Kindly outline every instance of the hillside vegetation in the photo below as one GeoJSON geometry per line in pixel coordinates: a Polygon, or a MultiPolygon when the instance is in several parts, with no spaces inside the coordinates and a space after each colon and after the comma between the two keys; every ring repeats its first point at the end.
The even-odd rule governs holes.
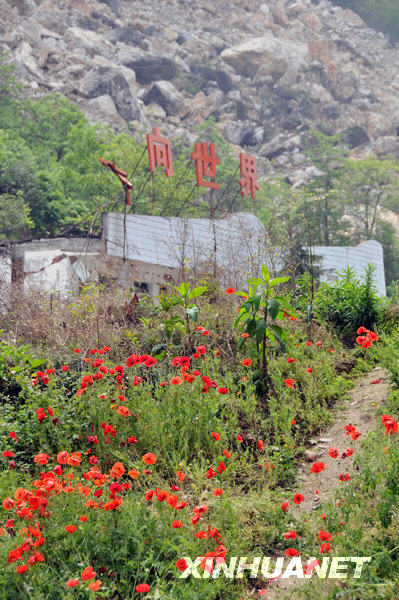
{"type": "Polygon", "coordinates": [[[359,14],[369,26],[382,31],[391,35],[393,40],[399,40],[399,6],[396,0],[335,0],[336,3],[345,8],[351,9],[359,14]]]}

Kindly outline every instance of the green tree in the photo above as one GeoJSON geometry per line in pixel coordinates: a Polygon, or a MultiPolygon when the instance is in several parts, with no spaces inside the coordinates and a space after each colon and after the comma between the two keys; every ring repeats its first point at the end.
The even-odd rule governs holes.
{"type": "Polygon", "coordinates": [[[349,8],[358,13],[365,21],[368,25],[374,28],[379,29],[391,35],[395,39],[399,39],[399,5],[397,0],[335,0],[336,3],[345,8],[349,8]]]}
{"type": "Polygon", "coordinates": [[[399,168],[396,161],[392,159],[380,160],[374,155],[361,160],[354,160],[348,159],[345,164],[344,175],[341,179],[342,188],[341,192],[350,213],[354,220],[354,227],[353,236],[358,242],[375,237],[377,225],[382,211],[395,206],[399,188],[399,168]]]}
{"type": "Polygon", "coordinates": [[[33,223],[30,217],[30,211],[29,206],[25,203],[22,192],[18,192],[16,195],[8,194],[0,194],[0,239],[11,240],[17,240],[27,235],[28,231],[33,227],[33,223]]]}
{"type": "Polygon", "coordinates": [[[318,131],[311,131],[312,142],[306,153],[310,161],[322,174],[316,177],[308,186],[309,191],[313,194],[317,209],[317,229],[320,233],[319,243],[328,246],[335,243],[334,234],[342,225],[342,217],[344,212],[339,193],[339,182],[343,172],[344,162],[349,150],[341,142],[341,134],[328,135],[318,131]]]}

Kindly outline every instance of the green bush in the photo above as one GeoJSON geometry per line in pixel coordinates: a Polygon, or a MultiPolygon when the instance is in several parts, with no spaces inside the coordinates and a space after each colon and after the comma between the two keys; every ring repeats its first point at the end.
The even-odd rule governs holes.
{"type": "Polygon", "coordinates": [[[353,341],[357,330],[361,325],[369,329],[374,329],[382,322],[383,312],[386,304],[385,300],[378,296],[373,281],[373,275],[376,268],[372,265],[368,265],[361,280],[357,279],[351,266],[339,274],[339,280],[333,284],[322,284],[316,294],[315,300],[316,314],[318,318],[328,321],[334,328],[337,333],[345,339],[353,341]]]}

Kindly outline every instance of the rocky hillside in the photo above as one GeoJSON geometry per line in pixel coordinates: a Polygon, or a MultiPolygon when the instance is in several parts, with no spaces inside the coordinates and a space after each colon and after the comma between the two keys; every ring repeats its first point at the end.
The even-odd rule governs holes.
{"type": "Polygon", "coordinates": [[[183,133],[190,139],[194,126],[213,115],[225,138],[261,157],[273,159],[276,167],[286,171],[299,168],[304,159],[303,149],[308,128],[319,128],[327,132],[343,131],[354,156],[361,156],[373,152],[380,156],[389,153],[399,156],[399,47],[393,47],[386,36],[367,27],[358,15],[326,1],[296,0],[221,0],[216,3],[205,0],[101,0],[0,0],[0,46],[11,53],[21,79],[27,83],[33,97],[51,91],[61,92],[79,105],[93,121],[105,121],[118,128],[126,122],[140,122],[147,129],[157,122],[170,137],[183,133]]]}

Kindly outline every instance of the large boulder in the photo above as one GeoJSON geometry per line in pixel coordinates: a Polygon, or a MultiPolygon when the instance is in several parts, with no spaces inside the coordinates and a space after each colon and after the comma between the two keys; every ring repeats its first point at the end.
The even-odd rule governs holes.
{"type": "Polygon", "coordinates": [[[205,87],[207,82],[210,81],[216,82],[217,86],[225,93],[227,93],[231,91],[233,87],[232,80],[229,74],[225,70],[218,68],[213,68],[205,66],[198,64],[194,64],[190,66],[190,72],[194,75],[194,79],[198,81],[201,89],[205,87]]]}
{"type": "Polygon", "coordinates": [[[159,81],[154,83],[144,97],[145,104],[155,103],[161,106],[165,111],[167,115],[177,115],[183,104],[183,97],[169,81],[159,81]]]}
{"type": "Polygon", "coordinates": [[[100,54],[112,51],[112,45],[102,37],[93,31],[87,29],[83,29],[79,27],[69,27],[64,36],[64,40],[70,48],[71,48],[75,51],[78,48],[90,54],[100,54]]]}
{"type": "Polygon", "coordinates": [[[117,15],[119,15],[119,0],[98,0],[101,2],[109,6],[112,11],[117,15]]]}
{"type": "Polygon", "coordinates": [[[176,64],[172,59],[162,56],[147,55],[139,57],[137,56],[130,61],[125,61],[124,64],[135,71],[137,81],[143,85],[156,81],[169,81],[175,78],[177,74],[177,68],[176,64]]]}
{"type": "Polygon", "coordinates": [[[130,22],[130,23],[121,27],[116,28],[112,33],[110,37],[111,41],[116,41],[131,46],[136,46],[142,48],[143,50],[147,50],[149,45],[142,32],[134,23],[130,22]]]}
{"type": "Polygon", "coordinates": [[[140,111],[136,97],[131,87],[123,74],[117,69],[113,69],[109,67],[99,66],[89,71],[81,81],[79,91],[81,95],[89,99],[95,98],[99,96],[109,95],[112,99],[115,105],[119,115],[123,117],[126,121],[140,120],[140,111]]]}
{"type": "Polygon", "coordinates": [[[94,120],[98,122],[104,120],[112,120],[118,117],[118,112],[116,108],[115,104],[113,100],[109,95],[106,94],[92,99],[87,102],[86,110],[86,114],[94,120]]]}
{"type": "Polygon", "coordinates": [[[367,116],[367,121],[366,125],[368,134],[372,139],[376,139],[382,136],[390,136],[396,133],[395,128],[392,123],[385,118],[382,114],[373,112],[369,112],[367,116]]]}
{"type": "Polygon", "coordinates": [[[331,90],[335,99],[344,102],[350,102],[355,95],[357,91],[358,85],[358,78],[353,70],[346,70],[338,73],[337,77],[332,86],[331,90]]]}
{"type": "Polygon", "coordinates": [[[41,78],[39,68],[36,60],[33,54],[33,50],[31,45],[28,42],[24,41],[18,47],[16,53],[15,51],[14,59],[16,63],[20,68],[20,72],[23,77],[26,76],[26,71],[31,75],[33,75],[40,79],[41,78]]]}
{"type": "Polygon", "coordinates": [[[278,38],[270,34],[266,34],[260,37],[254,38],[249,41],[224,50],[221,55],[224,61],[231,65],[239,74],[249,77],[253,77],[261,66],[265,69],[269,68],[271,74],[274,70],[275,60],[279,60],[281,70],[281,62],[284,61],[287,69],[299,69],[307,65],[308,49],[307,45],[300,42],[294,42],[289,40],[278,38]]]}

